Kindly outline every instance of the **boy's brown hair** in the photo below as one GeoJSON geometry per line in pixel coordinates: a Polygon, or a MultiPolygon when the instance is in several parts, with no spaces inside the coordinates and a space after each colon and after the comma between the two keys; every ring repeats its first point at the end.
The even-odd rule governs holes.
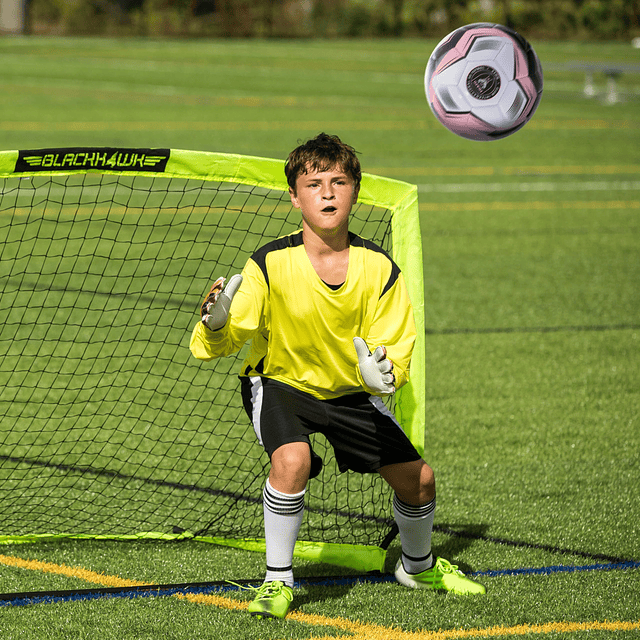
{"type": "Polygon", "coordinates": [[[350,176],[354,181],[356,188],[361,184],[361,167],[354,148],[342,142],[338,136],[321,133],[315,137],[300,145],[290,153],[285,165],[285,174],[290,188],[295,194],[296,186],[297,177],[310,171],[327,171],[337,167],[350,176]]]}

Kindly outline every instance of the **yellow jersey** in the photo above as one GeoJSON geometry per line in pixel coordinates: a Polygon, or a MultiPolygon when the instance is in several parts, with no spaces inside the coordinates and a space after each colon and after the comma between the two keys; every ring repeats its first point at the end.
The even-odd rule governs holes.
{"type": "Polygon", "coordinates": [[[268,243],[254,253],[242,271],[243,281],[232,301],[227,322],[220,330],[212,331],[199,321],[193,330],[189,348],[195,357],[206,361],[236,352],[250,339],[252,344],[239,372],[241,376],[263,376],[277,380],[321,399],[329,399],[367,390],[360,375],[353,337],[363,337],[371,351],[383,344],[393,365],[397,389],[407,382],[416,333],[412,308],[401,271],[386,252],[372,242],[350,233],[349,263],[345,282],[337,289],[320,280],[308,257],[302,239],[302,230],[268,243]]]}

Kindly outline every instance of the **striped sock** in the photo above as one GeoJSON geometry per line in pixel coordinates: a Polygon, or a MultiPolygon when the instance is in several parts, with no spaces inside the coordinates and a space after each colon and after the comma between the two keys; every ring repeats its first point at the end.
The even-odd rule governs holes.
{"type": "Polygon", "coordinates": [[[263,492],[267,571],[265,581],[279,580],[292,587],[294,579],[292,565],[293,553],[298,533],[301,525],[304,512],[304,500],[305,490],[295,494],[286,494],[274,489],[267,478],[263,492]]]}
{"type": "Polygon", "coordinates": [[[415,506],[407,504],[394,495],[393,502],[393,508],[395,519],[399,529],[402,549],[402,561],[405,571],[410,574],[416,574],[433,567],[433,557],[431,551],[431,540],[436,502],[435,498],[427,504],[420,506],[415,506]]]}

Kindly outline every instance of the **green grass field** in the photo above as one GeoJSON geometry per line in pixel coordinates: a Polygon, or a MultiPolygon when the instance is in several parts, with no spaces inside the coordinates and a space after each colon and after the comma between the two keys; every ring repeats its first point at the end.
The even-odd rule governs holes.
{"type": "MultiPolygon", "coordinates": [[[[618,79],[620,102],[606,104],[604,75],[594,77],[600,96],[583,96],[584,73],[568,70],[567,63],[595,62],[640,64],[640,51],[626,44],[533,43],[545,69],[545,90],[537,114],[523,130],[501,142],[475,143],[455,137],[435,121],[424,98],[422,73],[435,41],[175,41],[1,38],[0,43],[0,148],[13,149],[72,146],[169,147],[283,158],[300,141],[322,130],[337,134],[359,150],[364,170],[419,185],[426,297],[427,425],[426,459],[436,471],[439,492],[433,548],[487,585],[487,596],[471,599],[405,590],[390,582],[301,587],[288,620],[257,622],[235,606],[247,597],[234,591],[206,596],[157,596],[52,602],[0,608],[0,631],[7,640],[190,638],[277,639],[292,638],[423,639],[473,637],[508,638],[525,633],[533,637],[582,639],[637,637],[640,629],[640,392],[640,77],[628,72],[618,79]]],[[[0,593],[84,589],[125,580],[159,584],[262,578],[264,556],[200,543],[159,544],[76,541],[0,547],[0,593]]],[[[295,560],[299,579],[342,572],[334,567],[295,560]]],[[[394,542],[386,570],[390,572],[400,549],[394,542]]]]}

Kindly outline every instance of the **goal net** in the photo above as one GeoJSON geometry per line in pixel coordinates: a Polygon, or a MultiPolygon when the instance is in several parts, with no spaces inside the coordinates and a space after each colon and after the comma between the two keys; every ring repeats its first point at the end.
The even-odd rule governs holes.
{"type": "MultiPolygon", "coordinates": [[[[262,491],[269,463],[242,408],[237,376],[244,353],[203,364],[192,357],[187,346],[202,300],[215,277],[236,274],[259,245],[300,227],[300,213],[290,205],[282,161],[235,155],[161,149],[63,148],[0,152],[0,542],[22,542],[59,537],[174,540],[188,538],[258,550],[263,548],[262,491]]],[[[381,569],[393,529],[390,492],[377,474],[339,473],[332,452],[320,435],[313,446],[326,463],[320,476],[309,482],[304,520],[295,554],[364,570],[381,569]]],[[[388,249],[404,273],[415,310],[418,337],[410,382],[394,396],[392,408],[420,453],[424,442],[424,344],[422,263],[416,187],[402,182],[365,174],[350,229],[388,249]]]]}

